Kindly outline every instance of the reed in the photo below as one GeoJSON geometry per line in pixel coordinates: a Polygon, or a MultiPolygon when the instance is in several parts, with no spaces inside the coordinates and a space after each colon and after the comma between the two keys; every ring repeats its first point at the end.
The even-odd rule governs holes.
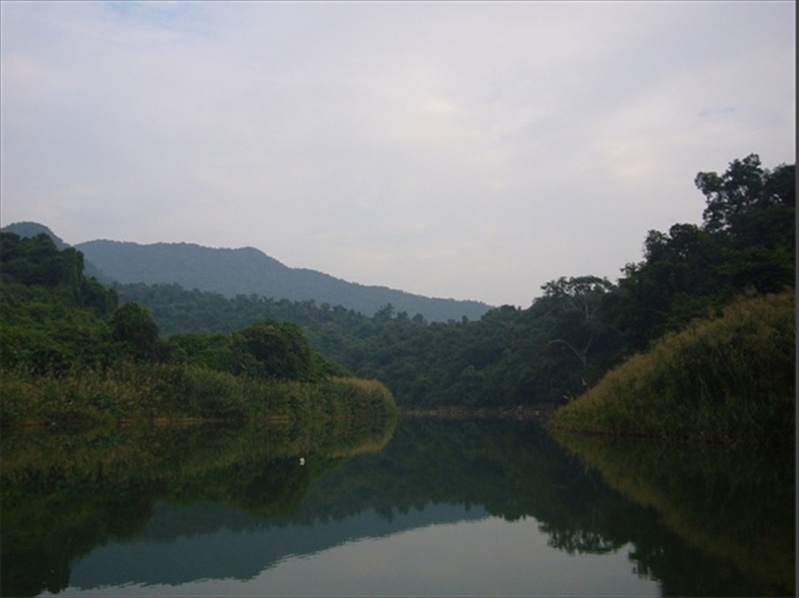
{"type": "Polygon", "coordinates": [[[0,423],[3,427],[44,425],[53,426],[75,425],[92,426],[120,423],[162,423],[192,420],[207,421],[244,422],[263,418],[286,421],[308,421],[319,417],[347,418],[396,416],[396,408],[390,392],[379,382],[345,378],[336,378],[316,383],[248,378],[192,364],[151,364],[120,362],[106,369],[74,369],[64,374],[40,374],[17,369],[3,371],[3,392],[0,398],[0,423]]]}
{"type": "Polygon", "coordinates": [[[795,338],[794,291],[781,294],[742,298],[729,305],[719,318],[697,321],[683,331],[665,336],[646,353],[634,356],[610,372],[594,387],[556,412],[550,422],[552,427],[599,434],[649,436],[673,440],[697,440],[703,442],[731,444],[784,444],[793,442],[795,415],[795,338]]]}

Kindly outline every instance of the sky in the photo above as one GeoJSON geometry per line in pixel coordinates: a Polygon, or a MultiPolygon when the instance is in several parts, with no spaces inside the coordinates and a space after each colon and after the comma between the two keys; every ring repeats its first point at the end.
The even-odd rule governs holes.
{"type": "Polygon", "coordinates": [[[290,267],[314,269],[352,282],[389,287],[423,295],[528,307],[546,282],[565,276],[596,275],[616,281],[626,263],[641,261],[646,232],[701,221],[705,199],[692,182],[699,171],[724,172],[730,162],[756,152],[766,168],[796,161],[796,4],[792,2],[563,2],[2,2],[0,6],[0,222],[36,221],[47,226],[70,245],[102,238],[140,243],[187,242],[212,247],[256,247],[290,267]]]}

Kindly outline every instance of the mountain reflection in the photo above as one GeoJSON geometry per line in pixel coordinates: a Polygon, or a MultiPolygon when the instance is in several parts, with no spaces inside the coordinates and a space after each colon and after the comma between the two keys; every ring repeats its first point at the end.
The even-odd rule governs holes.
{"type": "Polygon", "coordinates": [[[86,588],[109,585],[142,584],[146,585],[157,584],[178,585],[208,578],[231,578],[247,580],[291,557],[312,555],[344,543],[370,538],[385,537],[430,525],[485,518],[486,514],[479,510],[466,514],[459,506],[434,505],[390,522],[384,517],[371,510],[323,525],[271,525],[265,520],[222,507],[178,507],[159,503],[154,510],[153,517],[141,535],[133,542],[105,547],[74,563],[70,584],[75,587],[86,588]],[[184,519],[194,516],[215,523],[213,531],[197,532],[187,525],[180,534],[167,539],[160,528],[172,526],[175,518],[184,519]]]}
{"type": "MultiPolygon", "coordinates": [[[[118,430],[88,438],[14,434],[3,436],[2,533],[3,595],[34,595],[45,591],[136,584],[178,585],[207,578],[248,580],[288,559],[311,555],[366,538],[388,538],[410,530],[493,518],[510,522],[533,519],[551,547],[568,555],[603,555],[627,550],[631,575],[658,581],[662,594],[755,595],[792,593],[793,577],[776,564],[777,571],[744,566],[736,538],[720,538],[727,550],[713,547],[719,531],[694,519],[676,525],[663,502],[641,501],[614,478],[604,482],[609,470],[566,451],[535,422],[400,420],[395,429],[339,430],[312,435],[288,428],[227,430],[201,428],[118,430]]],[[[792,515],[793,493],[771,490],[773,508],[792,515]]],[[[755,496],[764,480],[776,480],[761,470],[759,480],[738,480],[738,486],[755,496]]],[[[673,501],[707,499],[707,494],[691,497],[678,492],[667,498],[673,501]]],[[[778,551],[791,552],[784,538],[774,538],[778,551]]],[[[680,478],[678,463],[670,461],[669,475],[680,478]]],[[[712,520],[713,505],[700,512],[712,520]]],[[[693,470],[689,488],[699,483],[693,470]]],[[[764,512],[750,509],[742,518],[764,512]]]]}

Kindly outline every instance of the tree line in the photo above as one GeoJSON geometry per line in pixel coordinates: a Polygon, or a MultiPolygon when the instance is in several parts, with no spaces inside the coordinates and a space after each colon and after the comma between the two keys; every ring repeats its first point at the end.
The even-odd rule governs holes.
{"type": "Polygon", "coordinates": [[[755,154],[731,162],[725,173],[699,172],[694,182],[706,201],[701,224],[675,224],[666,232],[651,230],[645,235],[643,260],[626,264],[616,282],[594,276],[562,277],[542,285],[542,293],[526,310],[506,305],[491,310],[479,319],[429,323],[421,316],[397,310],[389,303],[370,317],[339,306],[240,295],[230,300],[218,294],[187,290],[173,284],[127,284],[114,287],[122,300],[148,305],[163,331],[178,338],[185,333],[225,333],[264,317],[291,322],[301,327],[315,350],[360,376],[379,379],[389,386],[399,404],[418,406],[456,405],[475,406],[502,406],[565,402],[599,381],[606,371],[635,353],[644,351],[667,332],[680,330],[697,318],[716,317],[724,306],[741,294],[768,294],[795,287],[795,165],[780,165],[769,171],[755,154]]]}
{"type": "Polygon", "coordinates": [[[252,294],[226,298],[220,294],[185,289],[175,284],[118,284],[109,289],[83,274],[83,256],[75,249],[58,250],[46,236],[22,238],[10,233],[2,234],[2,291],[0,295],[3,368],[23,365],[40,372],[63,372],[74,366],[100,365],[122,358],[155,363],[192,363],[229,374],[307,380],[348,373],[384,382],[400,405],[491,407],[564,403],[596,384],[610,368],[649,347],[666,333],[682,329],[695,319],[716,317],[727,304],[740,294],[768,294],[795,287],[795,165],[781,165],[771,170],[763,167],[757,154],[732,162],[725,173],[699,172],[694,182],[705,198],[702,224],[675,224],[666,232],[652,230],[645,236],[643,260],[625,265],[617,282],[594,276],[564,277],[546,283],[527,309],[501,305],[479,318],[431,322],[387,304],[370,316],[343,307],[311,301],[278,300],[252,294]]]}
{"type": "Polygon", "coordinates": [[[41,424],[106,424],[121,420],[142,421],[189,419],[226,419],[247,420],[260,417],[299,418],[360,416],[379,420],[394,416],[395,405],[389,391],[379,382],[355,379],[344,367],[322,356],[310,346],[298,324],[261,318],[229,334],[193,334],[164,337],[149,309],[135,302],[120,302],[117,292],[84,275],[83,255],[71,247],[60,250],[46,233],[24,238],[6,231],[0,235],[0,367],[3,377],[3,396],[0,405],[0,420],[3,426],[41,424]]]}

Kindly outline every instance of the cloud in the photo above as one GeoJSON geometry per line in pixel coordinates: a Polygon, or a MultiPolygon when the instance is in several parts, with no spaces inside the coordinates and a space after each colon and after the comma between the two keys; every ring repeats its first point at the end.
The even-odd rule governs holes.
{"type": "Polygon", "coordinates": [[[646,230],[700,220],[704,200],[692,184],[698,170],[724,170],[730,161],[756,151],[767,165],[795,161],[795,5],[791,3],[195,3],[2,3],[2,221],[38,219],[72,243],[102,237],[142,242],[189,241],[214,246],[256,246],[291,266],[309,267],[364,284],[382,284],[424,294],[527,305],[545,281],[564,275],[595,274],[615,278],[625,262],[638,260],[646,230]]]}

